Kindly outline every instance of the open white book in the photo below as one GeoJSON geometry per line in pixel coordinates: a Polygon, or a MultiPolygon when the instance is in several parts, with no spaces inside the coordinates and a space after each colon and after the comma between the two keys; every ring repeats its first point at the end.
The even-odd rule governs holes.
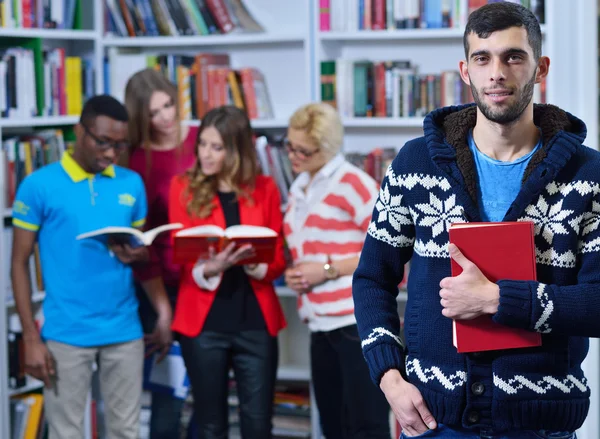
{"type": "Polygon", "coordinates": [[[76,239],[79,240],[89,238],[110,238],[120,243],[127,243],[133,247],[142,246],[149,246],[159,234],[170,230],[179,229],[184,226],[180,223],[171,223],[154,228],[144,232],[136,228],[117,226],[111,226],[84,233],[77,236],[76,239]]]}

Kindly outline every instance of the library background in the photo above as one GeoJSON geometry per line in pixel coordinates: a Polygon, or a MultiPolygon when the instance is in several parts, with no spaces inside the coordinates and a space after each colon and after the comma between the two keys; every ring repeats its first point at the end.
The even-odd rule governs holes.
{"type": "MultiPolygon", "coordinates": [[[[178,86],[180,112],[186,124],[197,124],[208,108],[228,103],[243,107],[251,118],[263,171],[274,176],[284,199],[293,177],[287,170],[281,143],[290,114],[302,104],[319,100],[335,103],[343,118],[345,133],[343,151],[349,159],[380,181],[388,163],[405,141],[421,134],[423,116],[436,107],[464,102],[469,97],[458,76],[458,61],[463,57],[462,36],[468,12],[488,1],[484,0],[28,0],[0,1],[0,134],[3,142],[0,157],[0,206],[3,210],[4,227],[0,237],[1,276],[0,284],[0,362],[0,438],[43,438],[42,383],[19,372],[20,327],[13,301],[9,273],[11,245],[11,201],[22,178],[39,167],[57,160],[73,139],[72,129],[88,96],[106,92],[123,101],[124,87],[131,74],[150,65],[160,70],[178,86]]],[[[587,146],[598,149],[598,0],[519,0],[533,10],[543,24],[544,52],[552,61],[548,80],[536,89],[535,100],[555,104],[581,117],[588,126],[587,146]]],[[[297,319],[295,293],[281,285],[276,288],[290,325],[280,335],[280,356],[274,422],[275,437],[321,437],[310,385],[308,329],[297,319]]],[[[600,354],[598,341],[593,339],[585,367],[592,393],[592,404],[587,421],[579,432],[581,438],[600,438],[600,354]]],[[[93,385],[86,417],[86,438],[102,438],[102,400],[93,385]]],[[[38,323],[43,324],[44,288],[37,251],[30,264],[38,323]]],[[[231,437],[237,437],[235,387],[232,383],[230,405],[231,437]]],[[[148,437],[148,400],[144,401],[139,438],[148,437]]],[[[182,424],[191,416],[191,401],[186,402],[182,424]]],[[[400,314],[407,294],[401,290],[398,298],[400,314]]]]}

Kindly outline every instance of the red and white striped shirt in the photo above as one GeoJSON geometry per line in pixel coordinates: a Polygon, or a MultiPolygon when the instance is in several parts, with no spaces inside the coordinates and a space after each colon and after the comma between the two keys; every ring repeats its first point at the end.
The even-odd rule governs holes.
{"type": "MultiPolygon", "coordinates": [[[[301,173],[291,186],[289,201],[284,219],[284,232],[294,263],[305,262],[317,262],[325,264],[330,256],[332,261],[341,260],[360,255],[378,192],[377,183],[367,174],[345,160],[339,153],[323,167],[311,181],[308,173],[301,173]]],[[[298,299],[298,306],[300,317],[307,322],[311,331],[329,331],[356,323],[352,295],[352,276],[348,275],[317,285],[309,293],[301,295],[298,299]]]]}

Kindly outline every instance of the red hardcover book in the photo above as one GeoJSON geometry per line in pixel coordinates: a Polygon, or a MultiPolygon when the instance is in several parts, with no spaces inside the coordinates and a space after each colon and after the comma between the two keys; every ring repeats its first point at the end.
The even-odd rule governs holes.
{"type": "Polygon", "coordinates": [[[251,244],[255,251],[255,256],[239,261],[238,265],[273,262],[278,233],[266,227],[244,225],[232,226],[224,230],[218,226],[208,225],[189,228],[175,233],[174,239],[173,260],[177,264],[193,263],[200,259],[208,259],[211,247],[218,253],[226,248],[231,242],[235,242],[237,248],[245,244],[251,244]]]}
{"type": "MultiPolygon", "coordinates": [[[[536,280],[536,264],[534,238],[534,224],[530,222],[486,222],[484,223],[456,223],[451,226],[449,232],[450,242],[455,244],[469,261],[474,263],[490,281],[495,282],[502,279],[519,280],[536,280]]],[[[541,346],[541,334],[495,323],[488,314],[472,320],[455,320],[453,327],[453,343],[459,353],[541,346]]],[[[463,269],[451,258],[452,276],[458,276],[463,269]]]]}

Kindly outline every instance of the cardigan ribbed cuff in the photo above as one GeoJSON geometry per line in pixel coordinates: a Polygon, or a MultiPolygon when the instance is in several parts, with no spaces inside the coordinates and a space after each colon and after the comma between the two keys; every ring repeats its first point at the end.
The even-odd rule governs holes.
{"type": "Polygon", "coordinates": [[[372,381],[378,386],[379,386],[382,377],[388,370],[395,369],[399,370],[403,377],[405,374],[405,363],[403,349],[400,345],[394,345],[383,343],[369,349],[368,351],[364,352],[364,356],[368,364],[372,381]]]}
{"type": "Polygon", "coordinates": [[[493,315],[493,321],[502,325],[526,329],[531,329],[532,325],[532,300],[529,282],[519,281],[502,280],[497,282],[500,292],[499,305],[497,313],[493,315]]]}

